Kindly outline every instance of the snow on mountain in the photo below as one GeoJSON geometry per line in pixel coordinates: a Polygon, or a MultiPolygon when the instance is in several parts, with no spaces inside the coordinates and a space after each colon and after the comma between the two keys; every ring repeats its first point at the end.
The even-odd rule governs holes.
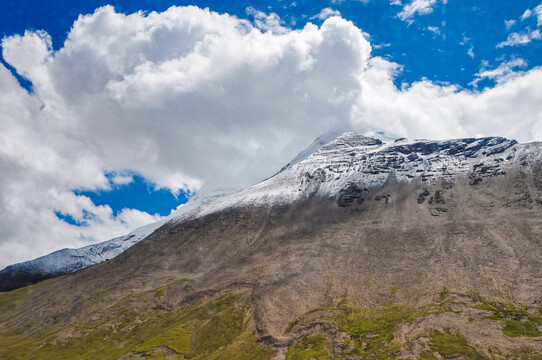
{"type": "Polygon", "coordinates": [[[111,259],[135,244],[140,241],[166,222],[169,218],[165,218],[157,222],[141,227],[126,235],[96,244],[90,245],[76,249],[62,249],[38,258],[8,266],[0,272],[0,291],[6,291],[23,286],[28,285],[49,278],[73,272],[104,261],[111,259]]]}
{"type": "Polygon", "coordinates": [[[171,219],[179,216],[237,190],[229,189],[203,189],[190,199],[187,203],[182,205],[168,216],[156,222],[141,227],[126,235],[114,238],[110,240],[76,249],[62,249],[38,258],[8,266],[0,271],[0,291],[7,291],[19,287],[27,285],[49,278],[73,272],[87,267],[113,258],[127,249],[145,238],[171,219]]]}
{"type": "Polygon", "coordinates": [[[513,167],[530,166],[533,159],[542,160],[542,143],[519,144],[514,140],[497,137],[459,139],[440,141],[399,139],[383,132],[365,131],[367,136],[351,132],[342,133],[330,132],[321,136],[272,177],[243,190],[203,188],[185,204],[181,206],[169,216],[155,223],[144,226],[127,235],[78,249],[63,249],[37,259],[9,266],[0,272],[0,291],[11,288],[8,279],[24,278],[22,286],[47,278],[75,271],[112,258],[146,237],[168,221],[178,222],[203,216],[230,208],[249,206],[286,205],[314,195],[336,199],[339,206],[348,206],[358,197],[360,192],[380,186],[391,179],[410,181],[416,179],[430,183],[440,180],[453,181],[459,175],[468,177],[474,186],[486,177],[501,175],[513,167]]]}
{"type": "Polygon", "coordinates": [[[542,143],[519,144],[514,140],[497,137],[457,139],[440,141],[398,139],[394,140],[385,134],[379,134],[385,141],[351,132],[347,132],[329,142],[327,138],[319,139],[280,172],[267,180],[240,191],[207,204],[199,206],[176,217],[171,221],[177,222],[199,217],[230,208],[249,206],[286,205],[301,199],[317,195],[339,199],[343,194],[380,186],[392,178],[402,181],[410,181],[415,178],[432,183],[442,179],[453,181],[459,175],[468,176],[473,185],[488,176],[496,176],[519,164],[524,159],[541,159],[542,143]]]}

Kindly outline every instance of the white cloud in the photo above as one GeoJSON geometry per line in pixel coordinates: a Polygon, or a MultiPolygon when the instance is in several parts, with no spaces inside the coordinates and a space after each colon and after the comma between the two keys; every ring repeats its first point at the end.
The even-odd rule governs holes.
{"type": "Polygon", "coordinates": [[[487,88],[481,92],[461,91],[453,85],[440,86],[427,80],[422,80],[400,90],[392,84],[392,75],[395,68],[394,64],[380,58],[376,57],[370,60],[368,68],[360,77],[362,92],[352,117],[354,124],[374,124],[407,138],[447,138],[473,136],[477,134],[505,136],[523,141],[541,139],[536,126],[542,111],[542,105],[537,99],[542,93],[542,68],[533,69],[521,75],[502,82],[493,88],[487,88]]]}
{"type": "Polygon", "coordinates": [[[152,215],[128,209],[115,217],[108,206],[96,206],[86,197],[73,195],[72,189],[107,189],[111,183],[104,173],[119,172],[112,182],[123,183],[130,181],[130,172],[139,173],[159,187],[195,191],[204,183],[245,186],[273,174],[317,136],[331,129],[376,126],[405,137],[442,138],[494,134],[525,140],[540,139],[542,104],[542,70],[536,68],[498,82],[496,86],[478,93],[433,83],[425,80],[397,89],[393,81],[401,66],[378,57],[371,57],[371,46],[359,28],[337,16],[326,19],[320,27],[310,24],[299,30],[286,29],[278,17],[250,10],[254,22],[193,7],[173,7],[162,13],[124,15],[107,6],[90,15],[80,17],[74,24],[63,47],[53,53],[49,38],[44,32],[28,32],[24,35],[5,38],[2,43],[4,57],[18,72],[32,80],[34,93],[28,94],[4,66],[0,66],[0,200],[0,266],[34,257],[62,247],[83,245],[120,235],[156,218],[152,215]],[[57,219],[55,211],[87,223],[85,227],[75,227],[57,219]]]}
{"type": "Polygon", "coordinates": [[[509,34],[506,40],[498,44],[497,44],[496,48],[500,48],[508,46],[517,46],[526,45],[532,41],[542,39],[542,34],[539,29],[532,30],[528,30],[522,33],[513,33],[509,34]]]}
{"type": "Polygon", "coordinates": [[[533,9],[527,9],[520,18],[521,21],[523,21],[534,16],[536,17],[537,22],[537,26],[542,26],[542,3],[541,3],[533,9]]]}
{"type": "Polygon", "coordinates": [[[512,19],[508,20],[505,20],[505,25],[507,29],[509,29],[516,24],[516,20],[512,19]]]}
{"type": "Polygon", "coordinates": [[[401,20],[406,21],[410,21],[416,15],[424,15],[432,13],[434,5],[437,3],[437,0],[412,0],[411,2],[403,6],[402,11],[397,15],[401,20]]]}
{"type": "Polygon", "coordinates": [[[334,10],[334,9],[328,7],[323,9],[317,14],[311,17],[310,19],[317,19],[324,20],[330,17],[337,16],[341,16],[341,14],[338,10],[334,10]]]}
{"type": "Polygon", "coordinates": [[[537,24],[539,27],[542,26],[542,3],[535,7],[534,12],[536,14],[537,18],[537,24]]]}
{"type": "Polygon", "coordinates": [[[527,9],[522,15],[520,18],[522,21],[532,16],[533,14],[533,12],[529,9],[527,9]]]}
{"type": "Polygon", "coordinates": [[[516,71],[517,67],[518,68],[522,69],[527,67],[527,62],[520,58],[514,58],[514,59],[507,61],[502,62],[497,68],[493,69],[487,69],[488,65],[487,62],[483,62],[481,71],[476,74],[476,78],[471,84],[475,86],[483,79],[488,79],[493,80],[497,83],[501,83],[506,82],[512,79],[521,75],[521,73],[516,71]]]}
{"type": "Polygon", "coordinates": [[[429,26],[428,27],[424,29],[435,34],[436,35],[440,35],[440,31],[439,27],[429,26]]]}
{"type": "Polygon", "coordinates": [[[267,14],[254,8],[250,6],[246,8],[246,13],[253,16],[254,20],[254,25],[259,29],[263,31],[270,31],[274,33],[283,33],[288,30],[282,26],[283,23],[279,16],[275,13],[267,14]]]}
{"type": "MultiPolygon", "coordinates": [[[[333,4],[337,4],[339,5],[345,2],[347,0],[331,0],[332,5],[333,4]]],[[[365,3],[365,4],[369,2],[371,0],[352,0],[355,1],[365,3]]]]}
{"type": "MultiPolygon", "coordinates": [[[[104,173],[124,169],[139,173],[150,181],[174,191],[198,189],[203,182],[219,182],[246,185],[263,178],[281,167],[314,137],[346,120],[360,88],[354,75],[362,69],[370,55],[370,45],[352,23],[337,17],[327,19],[321,27],[310,24],[300,30],[292,31],[282,27],[278,17],[248,9],[254,17],[254,23],[194,7],[172,8],[162,13],[124,15],[107,6],[90,15],[80,17],[74,24],[63,47],[53,53],[49,38],[44,32],[28,32],[24,35],[5,38],[2,43],[4,59],[33,82],[34,94],[28,94],[4,67],[0,66],[0,176],[0,228],[2,232],[0,267],[63,247],[84,245],[92,241],[100,241],[133,230],[137,221],[148,222],[155,217],[130,212],[134,222],[111,217],[110,208],[96,207],[87,199],[73,198],[72,188],[104,189],[110,186],[104,173]],[[77,219],[84,209],[94,220],[79,228],[57,220],[54,211],[60,211],[77,219]],[[58,199],[70,199],[80,207],[68,206],[58,199]]],[[[113,179],[114,183],[125,183],[131,179],[121,176],[113,179]]]]}
{"type": "Polygon", "coordinates": [[[460,42],[458,43],[462,46],[467,47],[467,55],[474,59],[475,56],[474,51],[474,47],[471,42],[471,39],[464,34],[463,35],[463,40],[460,42]]]}
{"type": "Polygon", "coordinates": [[[133,175],[128,173],[129,174],[121,173],[114,173],[114,175],[111,179],[111,182],[116,185],[120,186],[124,185],[128,185],[134,181],[133,175]]]}
{"type": "MultiPolygon", "coordinates": [[[[516,32],[512,33],[508,35],[507,40],[501,42],[497,44],[497,48],[500,48],[508,46],[517,46],[530,44],[529,43],[534,40],[538,40],[542,39],[542,34],[539,28],[533,30],[528,26],[522,30],[524,31],[516,32]]],[[[520,18],[522,22],[529,18],[535,16],[537,21],[537,27],[542,27],[542,2],[532,10],[531,9],[527,9],[520,18]]],[[[509,28],[517,22],[514,20],[509,20],[504,22],[508,30],[509,28]]]]}

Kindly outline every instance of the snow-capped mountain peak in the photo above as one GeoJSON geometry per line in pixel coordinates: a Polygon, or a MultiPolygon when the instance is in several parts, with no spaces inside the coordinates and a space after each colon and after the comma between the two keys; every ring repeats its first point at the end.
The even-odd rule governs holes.
{"type": "Polygon", "coordinates": [[[112,258],[146,237],[159,227],[170,221],[176,223],[232,208],[256,206],[286,205],[314,196],[336,199],[338,206],[349,206],[352,198],[343,196],[357,189],[366,189],[379,187],[391,178],[397,181],[419,181],[431,183],[441,180],[453,182],[459,176],[467,177],[474,186],[486,177],[503,175],[510,169],[542,158],[542,143],[519,144],[515,141],[500,137],[472,138],[434,141],[397,138],[382,132],[364,132],[370,136],[352,132],[346,132],[339,135],[335,132],[329,132],[318,138],[275,175],[259,183],[242,190],[230,189],[203,188],[188,202],[180,207],[169,216],[155,223],[144,226],[125,236],[79,249],[64,249],[31,261],[9,266],[0,272],[0,290],[9,290],[14,283],[25,285],[50,277],[71,272],[112,258]]]}
{"type": "Polygon", "coordinates": [[[516,165],[515,159],[519,156],[540,156],[539,152],[533,155],[527,144],[519,144],[514,140],[497,137],[457,139],[439,141],[396,139],[392,142],[388,137],[385,141],[353,132],[346,132],[330,141],[316,142],[281,171],[274,176],[255,185],[184,213],[171,221],[178,222],[235,207],[279,205],[287,205],[304,198],[319,196],[338,199],[343,191],[353,184],[361,188],[372,188],[383,185],[391,176],[398,181],[411,181],[416,178],[430,183],[442,179],[453,179],[458,176],[480,177],[497,175],[516,165]]]}

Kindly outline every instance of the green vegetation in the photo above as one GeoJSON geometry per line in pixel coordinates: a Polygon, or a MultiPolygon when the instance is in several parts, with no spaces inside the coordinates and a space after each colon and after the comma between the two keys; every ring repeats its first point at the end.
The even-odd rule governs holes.
{"type": "Polygon", "coordinates": [[[486,317],[486,319],[503,322],[504,324],[502,330],[505,335],[511,337],[540,337],[542,334],[537,328],[542,325],[542,317],[539,310],[537,313],[528,313],[525,308],[518,307],[513,304],[494,301],[489,300],[476,293],[468,293],[472,300],[476,302],[474,308],[491,311],[493,314],[486,317]]]}
{"type": "Polygon", "coordinates": [[[239,305],[239,295],[227,294],[217,299],[203,304],[185,307],[175,311],[151,310],[141,313],[125,311],[116,321],[105,323],[83,323],[67,328],[50,330],[37,337],[26,337],[14,335],[0,337],[0,359],[33,359],[39,354],[39,358],[56,359],[117,359],[125,355],[141,354],[153,358],[200,359],[217,359],[228,353],[230,359],[271,359],[274,354],[271,350],[257,344],[255,336],[248,327],[249,315],[249,306],[239,305]],[[59,337],[61,333],[70,333],[70,336],[59,337]]]}
{"type": "MultiPolygon", "coordinates": [[[[333,315],[318,317],[313,320],[328,321],[334,323],[339,330],[347,334],[340,345],[341,350],[338,358],[347,357],[362,357],[368,359],[388,359],[395,358],[400,347],[399,343],[394,342],[394,334],[397,329],[398,324],[412,320],[417,316],[411,307],[387,305],[376,308],[359,307],[349,304],[345,299],[335,306],[327,304],[316,310],[310,312],[315,312],[319,310],[334,310],[333,315]]],[[[322,351],[325,344],[323,334],[316,337],[306,337],[300,342],[295,343],[288,349],[287,358],[292,359],[328,358],[327,351],[322,351]],[[318,353],[319,357],[313,354],[318,353]]],[[[287,327],[286,332],[290,332],[299,322],[298,318],[287,327]]]]}
{"type": "Polygon", "coordinates": [[[520,348],[513,350],[511,354],[511,358],[515,359],[530,360],[542,360],[542,354],[537,350],[530,347],[525,346],[520,348]]]}
{"type": "Polygon", "coordinates": [[[324,335],[317,335],[315,336],[308,336],[304,337],[301,341],[294,343],[288,350],[286,354],[286,360],[306,360],[315,359],[322,360],[331,358],[326,348],[328,340],[324,335]]]}
{"type": "Polygon", "coordinates": [[[339,329],[347,333],[349,337],[343,343],[343,351],[344,355],[353,356],[362,356],[368,359],[388,359],[396,357],[395,353],[399,350],[399,344],[394,343],[394,334],[397,329],[398,324],[410,321],[416,317],[411,307],[386,305],[375,309],[365,308],[348,305],[339,306],[340,314],[337,319],[339,329]]]}
{"type": "Polygon", "coordinates": [[[419,355],[421,360],[428,360],[437,359],[433,353],[437,353],[445,358],[451,358],[460,357],[466,360],[483,360],[488,358],[478,352],[477,350],[470,346],[465,338],[459,334],[451,332],[449,328],[442,332],[434,330],[420,335],[420,337],[429,337],[429,347],[430,351],[426,351],[419,355]]]}
{"type": "Polygon", "coordinates": [[[299,323],[300,319],[301,318],[297,318],[289,324],[284,333],[287,334],[289,334],[294,327],[299,323]]]}
{"type": "Polygon", "coordinates": [[[191,343],[192,329],[191,327],[175,327],[170,329],[151,338],[141,345],[136,348],[136,352],[146,352],[158,347],[165,346],[178,353],[185,354],[189,352],[191,343]]]}
{"type": "MultiPolygon", "coordinates": [[[[35,358],[58,359],[117,359],[128,354],[150,359],[230,359],[239,360],[250,359],[261,360],[272,359],[274,355],[272,349],[259,345],[250,325],[251,317],[250,308],[241,301],[240,295],[229,293],[219,298],[174,310],[165,310],[162,298],[167,295],[168,285],[131,293],[116,303],[111,303],[109,317],[91,322],[81,322],[65,326],[65,312],[51,313],[51,322],[36,335],[22,336],[23,331],[0,336],[0,359],[31,359],[35,358]]],[[[332,332],[301,336],[287,349],[286,358],[292,360],[359,358],[370,359],[393,359],[415,342],[422,348],[420,359],[430,360],[443,358],[486,359],[485,355],[475,348],[458,332],[450,329],[426,331],[407,339],[407,343],[400,343],[394,338],[398,327],[435,314],[453,313],[465,316],[460,307],[465,306],[488,311],[483,320],[495,321],[502,325],[503,334],[512,337],[540,337],[542,311],[530,311],[518,305],[488,300],[475,293],[468,293],[473,302],[454,296],[445,288],[436,295],[433,303],[418,309],[409,306],[389,304],[376,307],[362,307],[349,303],[346,297],[336,305],[329,302],[295,319],[288,325],[285,334],[299,334],[293,330],[318,322],[332,332]]],[[[5,312],[23,301],[35,291],[42,291],[40,284],[0,295],[0,309],[5,312]]],[[[523,359],[542,360],[536,349],[525,346],[521,348],[500,350],[494,353],[487,349],[488,353],[523,359]]],[[[93,310],[95,299],[105,304],[110,298],[102,290],[80,299],[81,305],[93,310]]],[[[470,320],[477,321],[483,314],[470,320]]]]}
{"type": "Polygon", "coordinates": [[[13,308],[21,303],[25,299],[32,295],[33,292],[39,291],[42,286],[57,279],[49,279],[33,285],[28,286],[7,292],[0,293],[0,313],[5,312],[13,308]]]}
{"type": "Polygon", "coordinates": [[[156,298],[159,298],[163,296],[165,292],[169,289],[170,285],[166,285],[161,287],[144,291],[137,292],[135,291],[132,292],[123,298],[118,304],[118,305],[122,305],[122,303],[129,301],[133,299],[140,298],[153,293],[156,298]]]}
{"type": "Polygon", "coordinates": [[[539,331],[537,326],[539,322],[529,320],[522,322],[523,321],[508,320],[504,320],[505,324],[502,330],[504,334],[510,337],[518,337],[522,336],[531,337],[537,337],[541,335],[540,331],[539,331]]]}

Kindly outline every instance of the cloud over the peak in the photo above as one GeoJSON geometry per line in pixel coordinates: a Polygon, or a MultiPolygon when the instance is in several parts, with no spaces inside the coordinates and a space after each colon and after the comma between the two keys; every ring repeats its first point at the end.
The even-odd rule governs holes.
{"type": "MultiPolygon", "coordinates": [[[[4,66],[0,66],[0,155],[0,229],[4,234],[0,243],[3,265],[65,246],[79,246],[125,233],[157,217],[128,209],[115,217],[107,206],[96,206],[87,197],[74,195],[72,189],[103,189],[112,186],[106,174],[127,169],[166,189],[194,191],[206,182],[245,186],[273,174],[320,134],[332,129],[358,129],[375,126],[405,137],[440,138],[496,134],[524,141],[542,138],[542,70],[534,69],[503,80],[482,92],[472,92],[423,80],[398,89],[392,82],[401,65],[371,55],[371,45],[358,27],[339,16],[330,16],[319,27],[310,23],[298,31],[286,28],[276,14],[266,14],[248,7],[253,22],[195,7],[173,7],[164,12],[122,14],[107,6],[79,18],[74,24],[64,45],[57,51],[52,50],[49,35],[40,31],[4,38],[2,44],[4,59],[33,84],[33,93],[27,93],[4,66]],[[58,219],[55,212],[86,222],[86,227],[76,227],[58,219]]],[[[413,7],[408,9],[410,14],[428,12],[427,7],[413,7]]],[[[130,177],[118,177],[113,184],[130,183],[130,177]]]]}

